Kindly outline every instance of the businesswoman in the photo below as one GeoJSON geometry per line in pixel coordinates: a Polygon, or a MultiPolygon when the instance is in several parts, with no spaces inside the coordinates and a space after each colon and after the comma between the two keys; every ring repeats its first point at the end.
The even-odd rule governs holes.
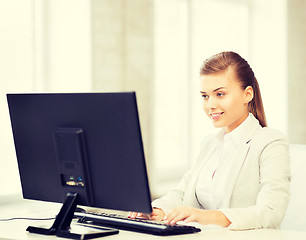
{"type": "MultiPolygon", "coordinates": [[[[278,228],[285,214],[290,196],[289,192],[290,176],[288,145],[285,137],[278,131],[267,128],[265,115],[258,83],[250,66],[241,56],[233,52],[221,52],[204,61],[200,71],[200,93],[202,97],[204,111],[211,120],[214,126],[221,129],[217,134],[208,136],[204,139],[198,159],[194,166],[186,173],[177,187],[164,196],[152,202],[153,210],[151,215],[152,219],[164,220],[167,224],[174,224],[179,221],[192,222],[197,222],[204,225],[213,224],[234,229],[278,228]]],[[[138,213],[130,213],[129,217],[134,218],[138,213]]]]}

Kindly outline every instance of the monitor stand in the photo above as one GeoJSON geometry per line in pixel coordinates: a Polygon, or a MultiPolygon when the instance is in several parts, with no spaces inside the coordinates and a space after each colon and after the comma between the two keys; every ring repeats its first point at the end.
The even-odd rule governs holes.
{"type": "Polygon", "coordinates": [[[54,221],[53,225],[48,229],[30,226],[27,229],[28,232],[33,233],[45,235],[55,235],[59,237],[74,239],[90,239],[116,234],[120,231],[113,229],[106,229],[100,232],[88,233],[87,234],[73,233],[70,232],[70,225],[73,218],[74,214],[77,204],[78,194],[76,193],[68,193],[65,201],[54,221]]]}

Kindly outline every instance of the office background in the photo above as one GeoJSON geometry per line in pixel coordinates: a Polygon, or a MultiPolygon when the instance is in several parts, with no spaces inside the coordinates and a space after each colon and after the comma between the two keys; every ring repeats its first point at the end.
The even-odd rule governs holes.
{"type": "Polygon", "coordinates": [[[15,92],[77,92],[136,91],[138,100],[147,163],[154,195],[162,194],[176,182],[196,158],[201,138],[213,129],[210,122],[202,111],[198,75],[199,69],[203,61],[212,54],[226,50],[235,50],[249,61],[260,84],[269,126],[279,129],[288,135],[290,143],[306,144],[306,96],[303,91],[306,87],[306,73],[304,65],[306,61],[306,0],[107,0],[0,0],[0,173],[0,196],[21,192],[5,94],[15,92]]]}

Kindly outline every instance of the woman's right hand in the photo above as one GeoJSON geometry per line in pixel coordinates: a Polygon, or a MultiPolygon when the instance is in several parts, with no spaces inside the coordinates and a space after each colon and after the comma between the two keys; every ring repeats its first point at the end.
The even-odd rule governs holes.
{"type": "Polygon", "coordinates": [[[159,208],[153,208],[153,210],[151,214],[146,214],[135,212],[129,212],[128,214],[128,218],[134,219],[137,218],[148,219],[153,220],[162,221],[165,216],[165,214],[163,210],[159,208]]]}

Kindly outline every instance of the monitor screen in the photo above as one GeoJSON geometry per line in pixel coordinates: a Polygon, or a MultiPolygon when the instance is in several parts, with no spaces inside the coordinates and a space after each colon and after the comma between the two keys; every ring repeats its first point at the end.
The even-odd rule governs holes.
{"type": "Polygon", "coordinates": [[[7,94],[10,116],[19,170],[23,194],[23,198],[30,199],[57,202],[64,202],[67,194],[72,191],[80,196],[77,204],[94,207],[151,213],[151,202],[139,120],[135,92],[123,92],[121,93],[77,93],[33,94],[7,94]]]}

